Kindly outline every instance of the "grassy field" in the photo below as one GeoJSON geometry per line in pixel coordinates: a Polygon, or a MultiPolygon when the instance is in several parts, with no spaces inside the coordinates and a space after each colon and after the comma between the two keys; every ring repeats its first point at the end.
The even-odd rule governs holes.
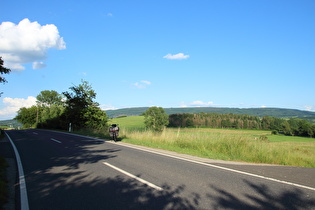
{"type": "Polygon", "coordinates": [[[167,128],[160,134],[145,130],[143,120],[143,116],[136,116],[132,117],[118,118],[112,120],[113,123],[118,123],[121,129],[121,136],[125,142],[164,149],[206,158],[239,161],[258,163],[266,163],[284,165],[307,167],[315,167],[315,138],[309,138],[275,135],[271,135],[271,131],[251,130],[223,129],[199,128],[167,128]]]}

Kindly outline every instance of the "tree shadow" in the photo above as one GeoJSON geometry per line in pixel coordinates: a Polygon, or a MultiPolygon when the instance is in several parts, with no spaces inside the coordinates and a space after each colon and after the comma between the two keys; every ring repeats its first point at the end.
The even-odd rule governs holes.
{"type": "Polygon", "coordinates": [[[115,158],[120,150],[104,148],[102,145],[105,141],[83,137],[75,137],[67,136],[67,141],[72,143],[68,145],[48,140],[48,142],[40,143],[47,140],[38,139],[37,135],[32,136],[32,139],[24,138],[28,135],[32,135],[33,132],[41,132],[35,131],[26,132],[18,131],[10,132],[9,135],[19,140],[15,142],[19,149],[24,150],[19,152],[24,156],[25,164],[23,164],[27,186],[29,204],[30,209],[56,209],[60,210],[65,209],[152,209],[196,209],[199,203],[200,196],[194,192],[188,199],[181,195],[185,190],[185,184],[174,188],[166,184],[162,185],[163,191],[156,190],[133,179],[120,175],[118,177],[116,172],[106,167],[101,163],[107,159],[115,158]],[[35,145],[46,150],[38,149],[35,154],[23,153],[26,151],[31,151],[35,145]]]}
{"type": "Polygon", "coordinates": [[[163,190],[159,191],[142,184],[134,179],[126,178],[122,176],[109,177],[107,178],[97,177],[84,171],[71,172],[63,171],[57,174],[50,172],[46,172],[44,178],[45,179],[40,182],[43,183],[29,192],[33,195],[30,199],[30,209],[56,209],[60,210],[65,209],[151,209],[197,209],[200,195],[196,194],[192,194],[193,202],[189,199],[183,197],[181,194],[185,189],[184,184],[173,189],[169,185],[165,184],[162,186],[163,190]]]}
{"type": "Polygon", "coordinates": [[[97,177],[90,181],[86,181],[90,174],[72,173],[68,174],[59,174],[59,178],[46,174],[48,177],[46,181],[56,178],[53,183],[49,182],[46,187],[42,186],[40,190],[32,192],[38,198],[34,205],[29,207],[32,209],[86,209],[151,209],[196,209],[198,204],[198,195],[191,195],[195,197],[195,203],[179,195],[184,191],[185,186],[179,186],[174,189],[167,185],[163,186],[164,191],[158,191],[145,185],[144,185],[133,179],[128,179],[121,176],[117,176],[110,178],[105,178],[97,177]],[[77,177],[69,183],[67,179],[72,176],[77,177]]]}
{"type": "Polygon", "coordinates": [[[275,194],[267,185],[263,184],[258,184],[245,180],[242,181],[252,189],[255,191],[251,193],[249,192],[241,195],[218,188],[212,185],[211,188],[213,190],[211,194],[207,193],[207,197],[212,200],[215,201],[211,209],[250,209],[248,210],[261,209],[271,210],[274,209],[288,209],[292,210],[299,209],[315,209],[315,199],[311,197],[307,194],[301,190],[297,188],[293,190],[284,190],[280,193],[275,194]]]}

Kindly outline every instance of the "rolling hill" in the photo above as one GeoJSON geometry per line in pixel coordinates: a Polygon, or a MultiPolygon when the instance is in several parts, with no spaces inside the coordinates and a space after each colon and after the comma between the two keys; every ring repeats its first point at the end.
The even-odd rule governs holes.
{"type": "MultiPolygon", "coordinates": [[[[283,118],[297,118],[310,120],[310,121],[315,123],[315,112],[306,111],[293,109],[275,108],[229,108],[207,107],[188,107],[184,108],[164,108],[167,114],[186,113],[202,113],[200,112],[209,113],[224,113],[241,114],[257,116],[261,117],[265,116],[269,116],[283,118]]],[[[114,118],[122,116],[137,116],[142,114],[150,107],[138,107],[136,108],[128,108],[113,110],[107,110],[106,112],[109,118],[114,118]]]]}

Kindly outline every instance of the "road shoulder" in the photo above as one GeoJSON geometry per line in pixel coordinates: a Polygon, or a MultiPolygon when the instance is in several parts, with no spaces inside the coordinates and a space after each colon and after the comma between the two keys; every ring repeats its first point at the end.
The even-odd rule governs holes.
{"type": "MultiPolygon", "coordinates": [[[[177,157],[206,164],[222,167],[253,174],[261,176],[279,180],[309,187],[315,188],[315,168],[296,167],[275,165],[269,164],[261,164],[241,162],[231,161],[217,160],[198,157],[160,149],[151,148],[143,146],[135,145],[123,142],[118,142],[119,145],[131,147],[137,149],[145,150],[149,152],[159,153],[164,155],[177,157]]],[[[114,143],[109,141],[107,142],[114,143]]]]}

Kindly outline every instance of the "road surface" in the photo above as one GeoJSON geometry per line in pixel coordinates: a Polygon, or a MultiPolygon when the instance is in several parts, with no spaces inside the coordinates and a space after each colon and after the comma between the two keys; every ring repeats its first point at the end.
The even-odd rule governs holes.
{"type": "Polygon", "coordinates": [[[13,131],[6,131],[9,137],[14,143],[19,154],[24,173],[25,185],[25,194],[21,198],[26,200],[29,209],[94,209],[247,209],[315,209],[315,169],[264,165],[254,165],[231,162],[210,160],[140,147],[127,144],[120,142],[116,143],[108,141],[64,133],[41,130],[18,130],[13,131]]]}

